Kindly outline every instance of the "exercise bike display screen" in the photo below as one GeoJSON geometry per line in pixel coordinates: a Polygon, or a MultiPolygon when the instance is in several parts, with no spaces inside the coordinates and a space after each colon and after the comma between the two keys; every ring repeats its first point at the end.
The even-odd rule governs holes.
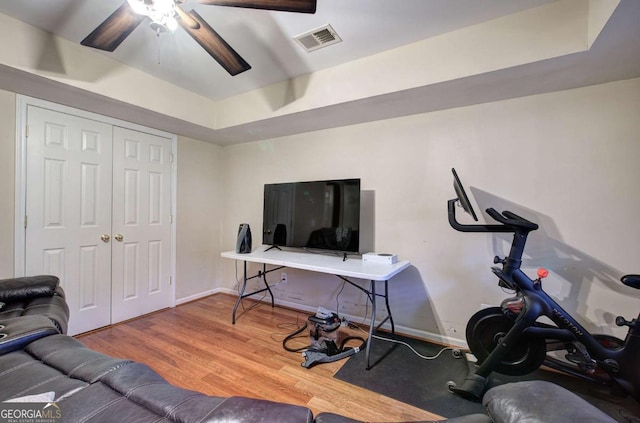
{"type": "Polygon", "coordinates": [[[458,197],[460,203],[465,212],[469,214],[473,217],[474,221],[479,221],[472,206],[462,184],[454,168],[452,168],[452,172],[454,177],[454,189],[458,197]]]}

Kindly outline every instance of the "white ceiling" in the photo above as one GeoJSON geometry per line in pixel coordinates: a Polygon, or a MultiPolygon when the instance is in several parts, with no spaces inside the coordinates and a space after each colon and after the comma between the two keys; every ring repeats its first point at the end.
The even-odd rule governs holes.
{"type": "MultiPolygon", "coordinates": [[[[174,34],[161,34],[160,39],[143,23],[113,53],[100,53],[189,90],[217,100],[368,56],[397,47],[526,9],[555,2],[551,0],[318,0],[317,14],[312,15],[201,5],[195,0],[187,0],[183,6],[185,10],[195,9],[253,68],[232,78],[179,27],[174,34]],[[291,38],[326,24],[330,24],[345,41],[310,53],[304,52],[291,38]]],[[[223,145],[278,137],[329,128],[580,87],[640,76],[640,0],[622,0],[590,49],[548,59],[389,93],[284,115],[280,115],[219,129],[213,129],[90,92],[15,68],[0,61],[0,88],[40,98],[197,139],[223,145]]],[[[78,43],[115,10],[125,0],[0,0],[0,12],[74,42],[78,43]]],[[[3,33],[4,39],[10,43],[11,34],[3,33]]],[[[55,56],[55,50],[44,53],[55,56]]]]}
{"type": "MultiPolygon", "coordinates": [[[[100,52],[114,59],[187,89],[217,100],[330,67],[495,18],[551,2],[556,0],[318,0],[316,14],[307,14],[269,11],[198,4],[198,0],[187,0],[182,6],[185,11],[194,9],[252,66],[250,70],[234,77],[228,74],[180,27],[173,33],[162,33],[158,38],[145,20],[113,53],[100,52]],[[344,42],[309,53],[298,46],[293,37],[319,27],[330,23],[344,42]]],[[[78,43],[126,0],[30,0],[0,1],[0,13],[10,16],[74,42],[78,43]]]]}

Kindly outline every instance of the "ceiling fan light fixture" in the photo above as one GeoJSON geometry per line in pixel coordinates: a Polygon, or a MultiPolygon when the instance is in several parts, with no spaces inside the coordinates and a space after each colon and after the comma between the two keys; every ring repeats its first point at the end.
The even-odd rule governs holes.
{"type": "Polygon", "coordinates": [[[147,16],[151,19],[153,27],[157,29],[164,28],[173,32],[178,26],[176,19],[176,6],[174,0],[127,0],[132,9],[135,13],[147,16]]]}

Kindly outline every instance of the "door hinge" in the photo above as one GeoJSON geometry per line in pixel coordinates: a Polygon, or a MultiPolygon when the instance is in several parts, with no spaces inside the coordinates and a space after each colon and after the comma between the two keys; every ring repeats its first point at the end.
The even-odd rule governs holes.
{"type": "Polygon", "coordinates": [[[27,138],[29,137],[29,125],[26,125],[25,129],[25,133],[27,138]]]}
{"type": "Polygon", "coordinates": [[[174,159],[174,157],[173,153],[170,153],[169,158],[171,163],[173,163],[174,159]]]}
{"type": "Polygon", "coordinates": [[[172,276],[169,276],[170,287],[172,284],[172,276]]]}
{"type": "Polygon", "coordinates": [[[26,215],[25,214],[24,221],[24,228],[26,229],[28,225],[28,219],[26,215]]]}
{"type": "Polygon", "coordinates": [[[173,223],[173,215],[170,215],[170,223],[173,223]]]}

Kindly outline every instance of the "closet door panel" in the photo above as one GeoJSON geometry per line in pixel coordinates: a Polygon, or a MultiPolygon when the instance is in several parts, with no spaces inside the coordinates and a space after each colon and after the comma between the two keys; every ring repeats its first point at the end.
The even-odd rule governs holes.
{"type": "Polygon", "coordinates": [[[166,138],[118,127],[114,127],[114,138],[113,234],[115,238],[113,246],[113,286],[112,296],[113,323],[118,322],[171,306],[172,297],[171,285],[171,216],[170,212],[171,176],[171,140],[166,138]]]}
{"type": "Polygon", "coordinates": [[[27,109],[26,184],[25,275],[51,274],[58,276],[65,291],[70,309],[69,334],[76,334],[107,325],[111,322],[111,220],[112,198],[112,126],[104,123],[30,105],[27,109]]]}

